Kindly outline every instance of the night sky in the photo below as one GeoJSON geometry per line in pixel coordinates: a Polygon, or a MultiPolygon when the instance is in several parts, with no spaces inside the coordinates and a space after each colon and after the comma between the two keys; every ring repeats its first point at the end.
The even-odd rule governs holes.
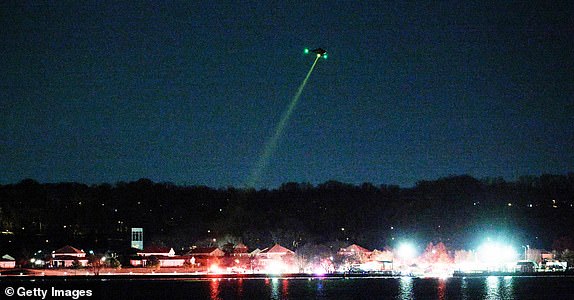
{"type": "Polygon", "coordinates": [[[574,170],[574,1],[452,1],[391,2],[381,1],[314,1],[272,2],[186,1],[159,4],[154,1],[110,1],[106,3],[82,1],[2,1],[0,5],[0,184],[15,183],[27,177],[44,182],[74,181],[91,184],[148,178],[154,181],[217,187],[243,187],[314,58],[303,54],[304,47],[321,47],[329,50],[329,59],[319,61],[257,187],[273,188],[290,181],[318,184],[331,179],[354,184],[366,182],[412,186],[418,181],[458,174],[516,180],[520,175],[563,174],[574,170]]]}

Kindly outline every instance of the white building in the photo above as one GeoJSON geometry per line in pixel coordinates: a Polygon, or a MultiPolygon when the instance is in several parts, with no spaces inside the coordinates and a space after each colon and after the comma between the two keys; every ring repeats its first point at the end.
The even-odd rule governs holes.
{"type": "Polygon", "coordinates": [[[7,254],[0,258],[0,269],[4,269],[15,268],[15,259],[9,255],[7,254]]]}
{"type": "Polygon", "coordinates": [[[83,267],[87,266],[88,262],[86,257],[86,253],[83,251],[68,245],[63,247],[52,252],[51,265],[54,267],[72,267],[74,262],[76,261],[83,267]]]}

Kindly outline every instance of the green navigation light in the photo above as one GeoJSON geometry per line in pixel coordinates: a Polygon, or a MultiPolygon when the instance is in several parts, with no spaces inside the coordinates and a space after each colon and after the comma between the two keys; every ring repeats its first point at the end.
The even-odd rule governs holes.
{"type": "Polygon", "coordinates": [[[305,54],[308,54],[309,53],[309,49],[307,48],[305,48],[304,51],[305,54]]]}

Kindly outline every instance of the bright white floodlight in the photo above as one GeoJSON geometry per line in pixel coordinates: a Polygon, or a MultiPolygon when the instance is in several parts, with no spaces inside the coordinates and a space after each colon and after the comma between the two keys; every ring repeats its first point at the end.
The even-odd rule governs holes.
{"type": "Polygon", "coordinates": [[[515,260],[517,256],[516,252],[511,246],[498,243],[487,242],[478,248],[478,252],[479,258],[485,262],[499,263],[508,262],[515,260]]]}
{"type": "Polygon", "coordinates": [[[403,243],[399,245],[398,250],[398,255],[404,259],[410,259],[414,257],[416,253],[416,251],[413,245],[408,243],[403,243]]]}

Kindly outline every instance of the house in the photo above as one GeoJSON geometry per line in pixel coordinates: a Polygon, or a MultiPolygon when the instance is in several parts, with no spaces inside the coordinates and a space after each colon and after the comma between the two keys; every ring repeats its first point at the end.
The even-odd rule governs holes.
{"type": "Polygon", "coordinates": [[[369,250],[365,248],[355,244],[353,244],[347,247],[343,248],[339,250],[338,254],[345,256],[349,256],[359,254],[367,256],[370,256],[372,252],[369,250]]]}
{"type": "Polygon", "coordinates": [[[137,252],[135,257],[130,257],[130,264],[133,266],[140,266],[144,267],[148,265],[150,261],[156,259],[159,263],[159,267],[181,267],[184,265],[186,258],[182,256],[175,255],[174,249],[169,247],[153,246],[149,246],[140,251],[137,252]]]}
{"type": "Polygon", "coordinates": [[[198,247],[192,249],[185,254],[188,256],[205,256],[216,257],[220,257],[225,255],[225,252],[217,247],[208,247],[200,248],[202,247],[198,247]]]}
{"type": "Polygon", "coordinates": [[[59,249],[52,251],[50,262],[51,267],[72,267],[75,261],[81,266],[84,267],[88,265],[88,260],[84,251],[68,245],[67,245],[59,249]]]}
{"type": "Polygon", "coordinates": [[[297,272],[298,269],[295,263],[295,254],[293,251],[278,244],[276,244],[270,248],[266,248],[256,253],[252,252],[254,257],[256,261],[254,262],[255,268],[266,273],[272,273],[270,274],[297,272]]]}
{"type": "Polygon", "coordinates": [[[248,247],[242,243],[238,243],[238,244],[234,246],[233,252],[233,256],[238,257],[245,257],[249,256],[248,247]]]}
{"type": "Polygon", "coordinates": [[[254,249],[253,251],[249,252],[249,256],[254,257],[258,255],[262,250],[258,248],[254,249]]]}
{"type": "Polygon", "coordinates": [[[551,261],[555,259],[555,257],[554,253],[543,249],[527,248],[525,251],[525,260],[530,260],[535,262],[538,264],[540,264],[546,261],[551,261]]]}
{"type": "Polygon", "coordinates": [[[394,259],[394,255],[392,251],[386,250],[381,251],[381,250],[374,249],[371,253],[369,257],[370,260],[373,261],[393,261],[394,259]]]}
{"type": "Polygon", "coordinates": [[[172,257],[176,254],[173,248],[157,246],[149,246],[151,247],[147,247],[142,250],[135,253],[139,256],[144,256],[142,257],[151,256],[165,256],[172,257]]]}
{"type": "Polygon", "coordinates": [[[0,269],[4,269],[15,268],[15,259],[9,255],[7,254],[0,258],[0,269]]]}
{"type": "Polygon", "coordinates": [[[185,256],[189,257],[189,261],[193,267],[196,267],[202,269],[206,269],[210,266],[214,264],[218,264],[220,260],[225,254],[225,252],[217,247],[195,247],[186,253],[185,256]]]}
{"type": "Polygon", "coordinates": [[[340,249],[337,253],[339,255],[346,258],[351,264],[359,264],[367,262],[373,252],[365,248],[355,244],[340,249]]]}
{"type": "Polygon", "coordinates": [[[258,253],[257,255],[261,258],[265,258],[270,259],[280,258],[286,256],[293,256],[294,252],[278,244],[275,244],[274,246],[270,248],[266,248],[258,253]]]}
{"type": "Polygon", "coordinates": [[[541,257],[542,261],[552,261],[556,258],[555,257],[554,253],[549,251],[543,250],[541,252],[541,257]]]}

